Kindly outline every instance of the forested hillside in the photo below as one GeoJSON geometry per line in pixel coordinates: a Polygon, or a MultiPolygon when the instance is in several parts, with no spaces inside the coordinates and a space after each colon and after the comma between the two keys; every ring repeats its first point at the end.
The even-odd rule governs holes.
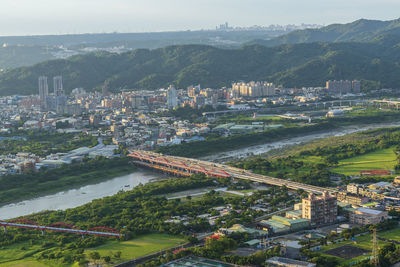
{"type": "Polygon", "coordinates": [[[29,67],[18,68],[0,73],[0,95],[37,93],[37,78],[41,75],[52,76],[63,75],[64,85],[68,92],[77,87],[82,87],[88,90],[100,87],[104,82],[108,83],[110,89],[116,91],[121,88],[134,89],[154,89],[172,84],[180,88],[199,83],[204,87],[211,87],[230,86],[232,81],[269,80],[287,87],[316,86],[321,86],[329,79],[352,79],[369,80],[386,87],[399,87],[400,81],[400,39],[387,37],[373,43],[319,43],[284,45],[273,47],[257,45],[246,46],[238,49],[222,49],[210,46],[196,45],[171,46],[154,50],[140,49],[121,54],[115,54],[103,52],[92,54],[75,56],[65,60],[56,60],[48,61],[29,67]]]}
{"type": "Polygon", "coordinates": [[[306,43],[317,42],[365,42],[374,41],[384,36],[400,36],[400,19],[385,21],[360,19],[360,20],[345,24],[332,24],[319,29],[310,29],[294,31],[290,33],[268,40],[264,40],[260,39],[252,41],[248,44],[260,44],[268,46],[274,46],[284,44],[306,43]]]}

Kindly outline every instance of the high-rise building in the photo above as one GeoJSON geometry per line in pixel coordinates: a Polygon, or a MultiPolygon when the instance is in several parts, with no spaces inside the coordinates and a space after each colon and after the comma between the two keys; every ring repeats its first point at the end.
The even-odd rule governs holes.
{"type": "Polygon", "coordinates": [[[172,109],[178,106],[177,92],[175,88],[171,85],[170,85],[167,92],[167,105],[169,109],[172,109]]]}
{"type": "Polygon", "coordinates": [[[53,83],[54,95],[57,96],[64,95],[63,85],[62,80],[62,76],[56,76],[54,77],[53,78],[53,83]]]}
{"type": "Polygon", "coordinates": [[[201,89],[201,87],[199,83],[198,85],[194,86],[192,85],[188,87],[187,88],[187,92],[189,97],[194,97],[200,93],[201,89]]]}
{"type": "Polygon", "coordinates": [[[194,98],[194,102],[197,108],[199,108],[205,105],[205,97],[202,95],[196,95],[194,98]]]}
{"type": "Polygon", "coordinates": [[[143,97],[139,95],[133,95],[131,98],[132,108],[134,109],[138,109],[142,106],[143,102],[143,97]]]}
{"type": "Polygon", "coordinates": [[[352,81],[346,80],[342,80],[338,81],[334,80],[330,80],[326,82],[326,87],[328,91],[328,92],[336,94],[356,93],[359,93],[361,90],[361,86],[359,81],[357,80],[352,81]]]}
{"type": "Polygon", "coordinates": [[[216,93],[212,95],[211,98],[211,103],[214,108],[216,108],[218,105],[218,94],[216,93]]]}
{"type": "Polygon", "coordinates": [[[40,105],[42,109],[46,109],[47,108],[46,99],[48,96],[48,88],[47,77],[45,76],[40,76],[38,80],[39,92],[40,105]]]}
{"type": "Polygon", "coordinates": [[[361,91],[361,86],[360,82],[361,81],[355,80],[353,81],[352,82],[352,92],[355,93],[360,93],[361,91]]]}
{"type": "Polygon", "coordinates": [[[271,96],[275,94],[275,87],[273,83],[263,82],[256,82],[252,81],[248,83],[236,83],[232,84],[232,96],[235,97],[243,96],[246,97],[258,97],[271,96]]]}
{"type": "Polygon", "coordinates": [[[196,87],[191,86],[190,85],[187,89],[188,96],[190,97],[194,97],[196,95],[195,88],[196,87]]]}
{"type": "Polygon", "coordinates": [[[337,201],[336,196],[326,191],[321,195],[317,195],[310,193],[307,198],[302,199],[302,218],[310,220],[311,224],[318,225],[330,223],[334,223],[337,218],[337,201]]]}
{"type": "Polygon", "coordinates": [[[107,96],[108,94],[108,88],[107,84],[104,84],[102,88],[102,96],[107,96]]]}

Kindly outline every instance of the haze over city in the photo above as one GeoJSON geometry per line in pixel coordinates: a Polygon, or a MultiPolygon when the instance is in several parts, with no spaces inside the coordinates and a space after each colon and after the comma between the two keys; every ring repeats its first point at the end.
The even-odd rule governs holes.
{"type": "Polygon", "coordinates": [[[360,18],[386,20],[394,19],[399,16],[400,2],[393,0],[340,0],[334,1],[306,0],[302,1],[284,0],[174,0],[151,0],[147,1],[133,0],[35,0],[3,0],[0,4],[0,35],[19,35],[93,33],[110,32],[140,32],[212,29],[217,25],[226,21],[235,26],[243,26],[279,24],[299,24],[303,23],[327,25],[333,23],[346,23],[360,18]]]}
{"type": "Polygon", "coordinates": [[[0,0],[0,267],[295,267],[400,267],[400,77],[400,0],[84,0],[0,0]]]}

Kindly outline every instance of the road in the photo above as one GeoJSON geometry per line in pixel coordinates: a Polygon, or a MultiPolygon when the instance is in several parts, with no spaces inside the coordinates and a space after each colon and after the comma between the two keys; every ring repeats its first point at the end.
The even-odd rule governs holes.
{"type": "Polygon", "coordinates": [[[196,173],[203,173],[207,175],[227,178],[230,177],[238,179],[248,180],[261,183],[278,186],[285,186],[291,189],[301,189],[308,192],[321,194],[326,191],[335,192],[335,190],[301,183],[282,179],[258,174],[256,174],[250,171],[221,164],[195,159],[173,156],[169,156],[149,151],[133,150],[129,156],[133,158],[135,163],[141,165],[154,168],[162,169],[164,171],[169,171],[177,174],[188,175],[196,173]]]}

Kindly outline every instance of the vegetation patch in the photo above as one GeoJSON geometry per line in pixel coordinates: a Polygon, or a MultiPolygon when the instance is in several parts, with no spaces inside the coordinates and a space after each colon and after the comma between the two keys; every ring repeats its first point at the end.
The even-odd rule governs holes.
{"type": "Polygon", "coordinates": [[[44,169],[37,172],[30,172],[22,174],[4,176],[0,177],[0,205],[21,200],[37,197],[46,194],[53,193],[72,188],[101,181],[122,175],[128,174],[135,171],[136,167],[129,163],[130,158],[120,158],[108,159],[100,157],[92,160],[88,159],[81,163],[65,164],[58,168],[52,169],[44,169]]]}
{"type": "Polygon", "coordinates": [[[389,147],[391,148],[381,149],[376,151],[361,155],[341,160],[340,160],[337,168],[332,169],[332,172],[338,173],[346,175],[356,175],[360,174],[360,171],[367,170],[379,169],[383,169],[394,170],[397,163],[396,156],[394,151],[395,147],[389,147]]]}
{"type": "Polygon", "coordinates": [[[165,234],[146,234],[148,235],[143,235],[128,241],[112,241],[108,242],[104,245],[85,251],[90,255],[90,252],[95,251],[99,253],[102,258],[109,256],[112,258],[120,252],[120,256],[117,262],[121,262],[126,261],[137,258],[166,249],[174,247],[184,243],[185,241],[182,237],[165,234]]]}

